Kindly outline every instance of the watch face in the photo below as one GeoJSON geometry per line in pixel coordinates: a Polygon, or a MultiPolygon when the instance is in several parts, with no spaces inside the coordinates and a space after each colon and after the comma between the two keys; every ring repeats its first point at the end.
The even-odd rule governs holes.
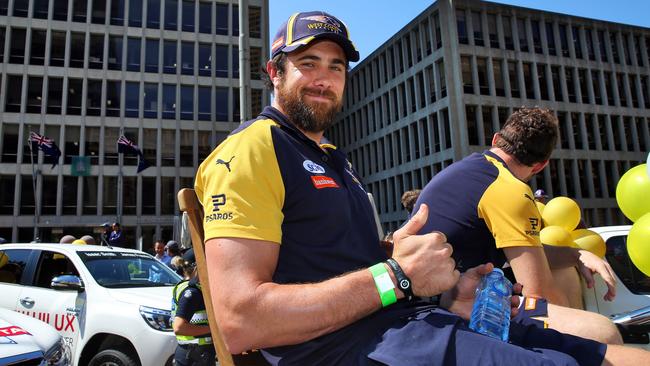
{"type": "Polygon", "coordinates": [[[402,279],[399,283],[399,287],[402,289],[406,289],[410,288],[410,281],[406,279],[402,279]]]}

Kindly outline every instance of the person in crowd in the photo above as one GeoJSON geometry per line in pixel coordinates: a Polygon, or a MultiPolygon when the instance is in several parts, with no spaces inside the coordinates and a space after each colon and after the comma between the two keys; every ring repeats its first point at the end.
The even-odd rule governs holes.
{"type": "Polygon", "coordinates": [[[111,246],[115,246],[124,247],[126,244],[126,239],[119,223],[115,221],[112,225],[112,231],[110,234],[108,241],[111,246]]]}
{"type": "Polygon", "coordinates": [[[534,197],[535,201],[537,201],[545,205],[548,199],[548,196],[544,190],[542,189],[537,189],[534,193],[534,197]]]}
{"type": "Polygon", "coordinates": [[[154,244],[154,246],[155,258],[168,266],[170,266],[171,258],[173,258],[166,253],[165,244],[159,238],[154,244]]]}
{"type": "Polygon", "coordinates": [[[182,260],[181,254],[180,247],[176,241],[174,240],[169,240],[165,246],[165,251],[166,249],[167,254],[170,258],[168,266],[174,270],[175,270],[176,272],[177,268],[174,263],[178,263],[178,261],[182,260]],[[174,262],[175,257],[176,258],[176,262],[174,262]]]}
{"type": "Polygon", "coordinates": [[[177,257],[183,262],[179,266],[184,272],[184,279],[173,288],[172,313],[172,326],[178,342],[174,358],[177,366],[206,366],[215,364],[216,353],[213,345],[200,283],[194,254],[191,248],[181,257],[177,257]]]}
{"type": "Polygon", "coordinates": [[[234,354],[258,348],[272,365],[467,365],[471,364],[530,365],[599,365],[604,362],[639,365],[650,360],[647,352],[601,343],[542,328],[532,323],[511,323],[509,344],[474,332],[467,325],[477,284],[493,265],[481,264],[460,275],[452,258],[453,249],[441,232],[417,233],[426,222],[429,209],[423,204],[405,225],[394,233],[393,258],[388,258],[379,243],[373,212],[360,179],[342,152],[324,138],[324,131],[331,126],[342,106],[349,62],[360,59],[345,24],[334,16],[321,11],[294,13],[273,38],[271,59],[266,65],[266,84],[273,89],[274,101],[255,119],[242,124],[201,163],[195,179],[195,191],[204,209],[203,228],[212,302],[228,350],[234,354]],[[427,297],[442,294],[440,307],[418,301],[417,297],[427,297]]]}
{"type": "Polygon", "coordinates": [[[101,229],[102,229],[100,238],[101,240],[101,245],[106,246],[110,246],[109,239],[112,231],[111,227],[111,223],[106,222],[101,225],[101,229]]]}
{"type": "Polygon", "coordinates": [[[404,208],[408,213],[410,215],[413,210],[414,205],[418,198],[422,190],[418,189],[413,189],[415,190],[409,190],[403,193],[401,197],[401,203],[404,208]]]}
{"type": "Polygon", "coordinates": [[[509,264],[517,282],[522,284],[527,312],[558,330],[612,344],[622,344],[622,338],[614,324],[603,315],[567,308],[570,304],[565,293],[554,284],[551,270],[578,266],[588,282],[593,283],[593,272],[599,273],[610,288],[605,298],[610,301],[615,295],[615,279],[611,267],[604,261],[588,251],[571,248],[544,247],[540,241],[541,217],[527,182],[546,167],[558,137],[558,120],[550,110],[535,108],[521,108],[510,116],[500,131],[494,135],[491,149],[480,153],[474,153],[442,170],[424,188],[415,206],[426,204],[429,208],[427,222],[419,232],[425,233],[435,229],[446,234],[454,250],[453,255],[461,272],[485,262],[490,262],[499,267],[509,264]]]}

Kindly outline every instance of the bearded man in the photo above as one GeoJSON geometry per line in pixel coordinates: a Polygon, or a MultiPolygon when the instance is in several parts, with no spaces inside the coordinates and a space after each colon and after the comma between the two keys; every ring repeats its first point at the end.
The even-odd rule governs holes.
{"type": "Polygon", "coordinates": [[[276,96],[271,107],[265,108],[258,118],[241,125],[205,159],[196,175],[195,189],[204,209],[205,248],[214,312],[228,350],[236,354],[252,348],[259,349],[272,365],[578,365],[600,365],[603,358],[615,362],[626,356],[642,365],[639,355],[622,354],[602,344],[535,327],[511,327],[511,344],[472,332],[467,325],[477,283],[493,266],[479,265],[460,276],[451,257],[452,248],[440,232],[415,235],[427,220],[426,204],[394,236],[394,250],[390,259],[379,244],[373,211],[362,184],[344,154],[323,137],[341,107],[349,61],[360,60],[344,23],[325,12],[294,13],[280,28],[272,44],[272,59],[266,65],[269,86],[276,96]],[[416,299],[441,294],[443,309],[416,299]]]}

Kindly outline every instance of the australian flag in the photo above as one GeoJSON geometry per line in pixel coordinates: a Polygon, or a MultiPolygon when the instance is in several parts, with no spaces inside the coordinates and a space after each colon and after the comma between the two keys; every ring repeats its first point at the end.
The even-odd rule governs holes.
{"type": "Polygon", "coordinates": [[[123,135],[120,135],[117,141],[118,153],[122,153],[134,155],[138,155],[138,160],[137,173],[139,173],[150,166],[150,163],[145,160],[142,152],[139,147],[123,135]]]}
{"type": "Polygon", "coordinates": [[[49,138],[34,132],[30,132],[29,141],[32,151],[37,149],[43,151],[45,155],[45,160],[52,163],[52,168],[54,168],[58,163],[61,155],[61,151],[53,140],[49,138]]]}

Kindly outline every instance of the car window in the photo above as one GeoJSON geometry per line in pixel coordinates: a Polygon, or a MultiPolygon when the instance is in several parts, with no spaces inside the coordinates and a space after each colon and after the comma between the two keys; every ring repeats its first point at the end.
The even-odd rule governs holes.
{"type": "Polygon", "coordinates": [[[63,254],[47,251],[43,251],[39,259],[38,263],[36,276],[33,284],[38,287],[49,288],[51,287],[52,278],[62,275],[74,275],[79,276],[77,269],[69,258],[63,254]]]}
{"type": "Polygon", "coordinates": [[[606,242],[607,249],[606,254],[606,258],[621,281],[632,293],[641,295],[650,294],[650,278],[637,269],[637,268],[632,262],[628,254],[626,245],[627,235],[610,237],[606,242]]]}
{"type": "Polygon", "coordinates": [[[31,254],[31,250],[27,249],[8,249],[4,250],[0,250],[0,282],[7,283],[20,283],[22,276],[30,254],[31,254]]]}
{"type": "Polygon", "coordinates": [[[118,252],[102,252],[80,252],[79,255],[82,260],[97,283],[105,287],[112,288],[146,287],[163,286],[172,286],[180,281],[180,277],[165,265],[152,257],[144,253],[118,252]]]}

